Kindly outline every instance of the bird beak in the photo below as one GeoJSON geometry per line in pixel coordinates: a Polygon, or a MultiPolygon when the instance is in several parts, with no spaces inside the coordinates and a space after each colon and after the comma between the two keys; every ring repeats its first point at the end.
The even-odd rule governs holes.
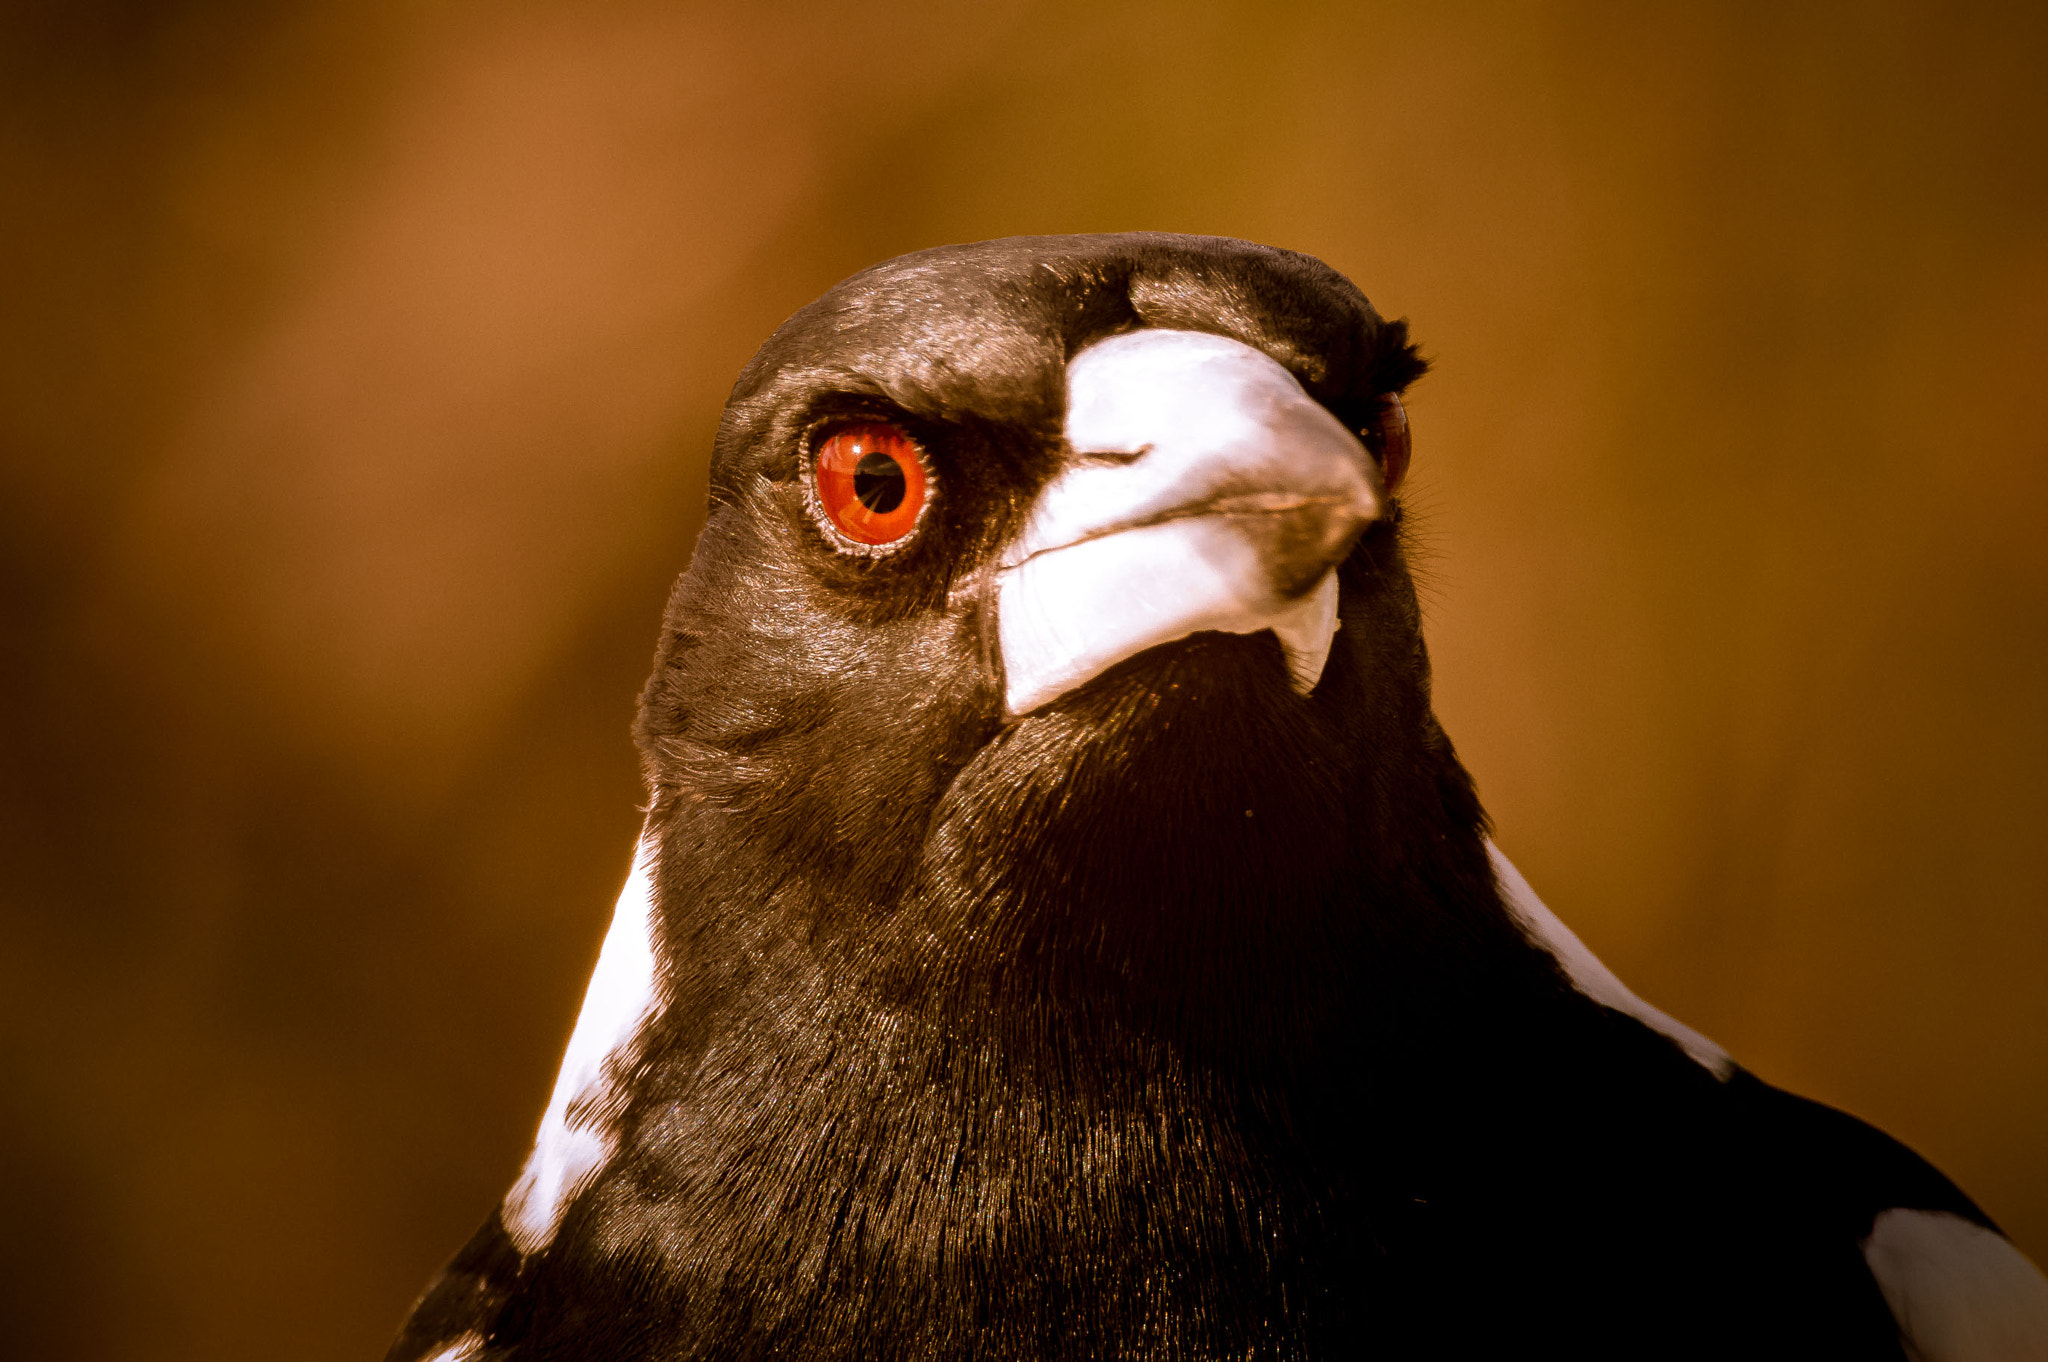
{"type": "Polygon", "coordinates": [[[1271,629],[1281,643],[1294,688],[1306,696],[1319,681],[1338,622],[1335,566],[1386,504],[1380,471],[1364,445],[1270,356],[1230,338],[1199,332],[1143,329],[1106,339],[1084,350],[1068,364],[1067,466],[1043,489],[1018,539],[999,557],[995,583],[1006,709],[1013,717],[1035,710],[1139,652],[1202,631],[1249,633],[1271,629]]]}

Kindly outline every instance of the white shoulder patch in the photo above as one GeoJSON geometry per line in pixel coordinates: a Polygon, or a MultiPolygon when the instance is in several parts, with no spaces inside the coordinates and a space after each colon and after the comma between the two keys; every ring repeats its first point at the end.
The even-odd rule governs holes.
{"type": "Polygon", "coordinates": [[[523,1255],[537,1252],[552,1239],[567,1206],[613,1154],[613,1133],[572,1108],[603,1096],[608,1081],[607,1060],[632,1038],[657,1005],[653,936],[652,843],[644,837],[636,851],[634,869],[620,896],[530,1157],[501,1207],[508,1236],[523,1255]]]}
{"type": "Polygon", "coordinates": [[[2048,1280],[2018,1249],[2000,1235],[1950,1213],[1893,1208],[1878,1215],[1862,1250],[1897,1323],[1909,1357],[1916,1362],[2048,1362],[2048,1280]]]}
{"type": "Polygon", "coordinates": [[[480,1355],[484,1342],[483,1336],[471,1330],[450,1342],[421,1362],[471,1362],[480,1355]]]}
{"type": "Polygon", "coordinates": [[[1598,1003],[1631,1016],[1674,1041],[1693,1058],[1725,1081],[1737,1068],[1731,1056],[1717,1044],[1635,996],[1536,895],[1521,874],[1489,839],[1486,845],[1504,901],[1535,941],[1553,954],[1578,990],[1598,1003]]]}

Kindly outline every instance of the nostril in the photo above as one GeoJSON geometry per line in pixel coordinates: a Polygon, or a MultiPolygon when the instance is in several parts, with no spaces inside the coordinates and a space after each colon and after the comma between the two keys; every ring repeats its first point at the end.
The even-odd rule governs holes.
{"type": "Polygon", "coordinates": [[[1132,449],[1124,450],[1102,449],[1098,450],[1076,451],[1071,455],[1071,462],[1076,465],[1117,467],[1133,464],[1153,451],[1154,445],[1147,443],[1132,449]]]}

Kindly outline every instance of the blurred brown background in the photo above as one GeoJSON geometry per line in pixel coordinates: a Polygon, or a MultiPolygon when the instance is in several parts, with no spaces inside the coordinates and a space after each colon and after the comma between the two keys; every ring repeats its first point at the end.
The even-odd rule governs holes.
{"type": "Polygon", "coordinates": [[[507,1187],[539,1114],[637,827],[628,725],[667,584],[688,557],[716,413],[736,368],[779,319],[844,274],[906,249],[1000,234],[1150,227],[1240,235],[1321,255],[1414,325],[1440,366],[1411,403],[1440,705],[1521,868],[1628,981],[1772,1079],[1875,1119],[1944,1165],[2038,1258],[2048,1258],[2048,435],[2048,29],[2041,6],[1067,3],[708,5],[459,0],[36,1],[0,19],[0,619],[0,1315],[22,1359],[377,1358],[412,1297],[507,1187]]]}

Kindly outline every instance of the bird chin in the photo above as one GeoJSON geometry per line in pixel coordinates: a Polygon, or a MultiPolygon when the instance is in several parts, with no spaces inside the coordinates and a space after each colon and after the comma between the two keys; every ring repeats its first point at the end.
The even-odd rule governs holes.
{"type": "Polygon", "coordinates": [[[1252,634],[1270,631],[1278,641],[1295,694],[1310,695],[1321,678],[1339,624],[1337,575],[1327,566],[1302,590],[1283,593],[1257,543],[1227,516],[1203,516],[1125,530],[1033,556],[997,575],[998,624],[1006,711],[1016,718],[1041,708],[1130,658],[1201,632],[1252,634]]]}

